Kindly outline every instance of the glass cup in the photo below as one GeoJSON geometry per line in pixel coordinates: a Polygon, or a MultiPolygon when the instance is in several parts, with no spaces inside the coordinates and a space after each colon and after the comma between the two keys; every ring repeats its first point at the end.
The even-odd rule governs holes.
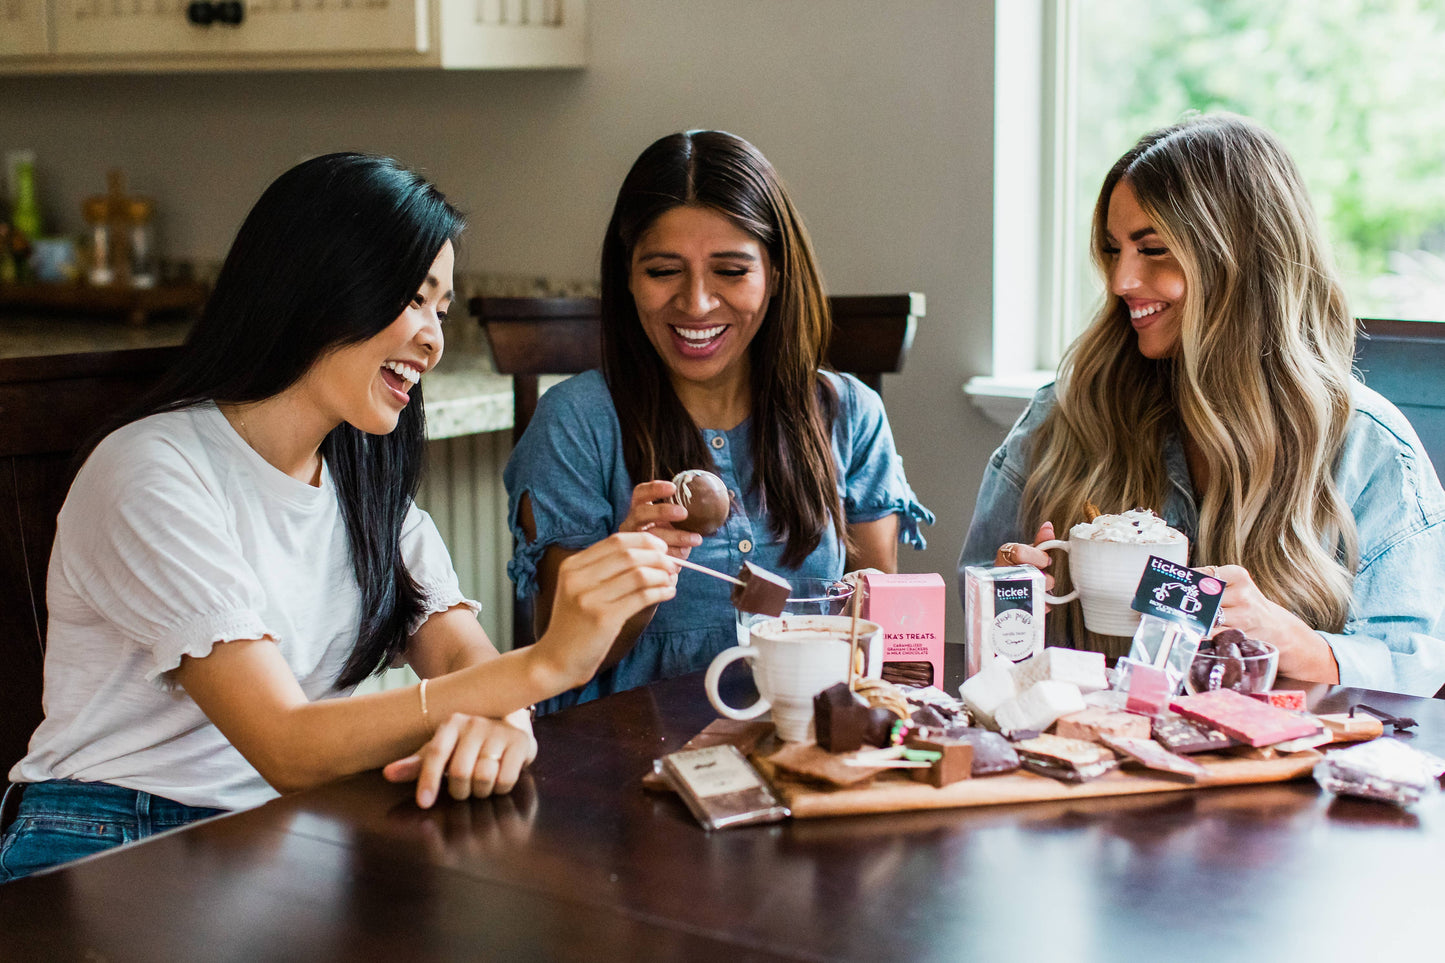
{"type": "Polygon", "coordinates": [[[1228,688],[1243,693],[1257,693],[1269,691],[1273,687],[1278,669],[1278,649],[1270,643],[1255,641],[1255,645],[1263,647],[1264,652],[1253,655],[1224,655],[1210,651],[1198,651],[1194,655],[1184,681],[1188,694],[1197,694],[1215,689],[1228,688]]]}
{"type": "MultiPolygon", "coordinates": [[[[851,614],[850,606],[853,593],[853,586],[840,580],[799,577],[788,578],[793,591],[786,603],[781,616],[824,615],[851,614]]],[[[772,616],[738,610],[736,614],[736,621],[738,644],[745,646],[751,644],[751,630],[753,625],[772,616]]]]}

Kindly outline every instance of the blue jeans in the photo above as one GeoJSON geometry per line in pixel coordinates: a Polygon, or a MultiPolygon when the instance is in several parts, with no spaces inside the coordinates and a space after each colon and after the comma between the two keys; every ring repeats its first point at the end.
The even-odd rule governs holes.
{"type": "Polygon", "coordinates": [[[17,817],[0,842],[0,884],[53,866],[99,852],[201,819],[221,814],[227,810],[187,806],[159,796],[105,783],[54,780],[25,785],[17,817]]]}

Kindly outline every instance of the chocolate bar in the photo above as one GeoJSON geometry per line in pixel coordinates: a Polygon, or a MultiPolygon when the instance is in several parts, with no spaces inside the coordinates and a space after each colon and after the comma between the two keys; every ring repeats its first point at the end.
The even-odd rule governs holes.
{"type": "Polygon", "coordinates": [[[778,820],[790,816],[790,811],[737,748],[731,745],[719,745],[706,748],[678,751],[662,757],[662,772],[702,826],[709,830],[778,820]]]}
{"type": "Polygon", "coordinates": [[[1185,718],[1174,713],[1167,712],[1151,720],[1152,737],[1171,752],[1178,754],[1189,754],[1227,749],[1237,744],[1234,739],[1221,731],[1185,718]]]}
{"type": "Polygon", "coordinates": [[[732,603],[738,610],[774,617],[782,614],[792,591],[790,583],[784,578],[768,571],[750,562],[745,562],[739,572],[738,579],[742,584],[733,586],[730,597],[732,603]]]}
{"type": "Polygon", "coordinates": [[[1150,719],[1136,713],[1113,710],[1100,706],[1088,706],[1084,710],[1063,716],[1057,722],[1054,733],[1060,736],[1094,742],[1102,742],[1101,736],[1105,734],[1138,739],[1149,739],[1151,732],[1150,719]]]}
{"type": "Polygon", "coordinates": [[[1314,734],[1319,731],[1319,723],[1315,720],[1255,700],[1231,689],[1218,689],[1175,699],[1172,703],[1173,710],[1188,718],[1203,722],[1250,746],[1259,747],[1314,734]]]}
{"type": "Polygon", "coordinates": [[[1098,744],[1048,735],[1043,735],[1014,745],[1023,767],[1035,773],[1071,783],[1080,783],[1096,778],[1117,767],[1118,763],[1112,751],[1098,744]]]}
{"type": "Polygon", "coordinates": [[[1264,692],[1246,693],[1255,699],[1282,709],[1302,712],[1306,710],[1305,692],[1299,690],[1269,690],[1264,692]]]}
{"type": "Polygon", "coordinates": [[[1194,761],[1171,752],[1152,739],[1118,736],[1108,733],[1101,733],[1100,738],[1103,744],[1150,769],[1182,775],[1192,780],[1208,777],[1208,770],[1194,761]]]}

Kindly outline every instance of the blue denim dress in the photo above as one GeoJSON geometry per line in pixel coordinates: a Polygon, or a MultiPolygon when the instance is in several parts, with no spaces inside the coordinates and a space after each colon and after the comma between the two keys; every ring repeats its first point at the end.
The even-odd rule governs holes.
{"type": "MultiPolygon", "coordinates": [[[[1341,684],[1432,697],[1445,683],[1445,492],[1409,421],[1388,401],[1357,381],[1351,385],[1354,410],[1334,478],[1344,503],[1351,505],[1357,528],[1360,555],[1347,621],[1341,633],[1320,632],[1338,661],[1341,684]]],[[[958,565],[959,591],[963,595],[963,569],[969,565],[992,565],[999,544],[1033,540],[1019,517],[1033,434],[1055,402],[1053,384],[1041,389],[992,457],[984,477],[958,565]]],[[[1198,507],[1181,440],[1176,435],[1167,439],[1164,456],[1170,488],[1159,515],[1193,540],[1198,526],[1198,507]]]]}
{"type": "MultiPolygon", "coordinates": [[[[579,550],[614,533],[629,511],[634,484],[624,462],[618,419],[603,377],[594,369],[547,390],[503,473],[509,496],[509,519],[518,550],[507,568],[520,598],[535,593],[538,562],[549,545],[579,550]],[[529,544],[518,523],[518,499],[528,493],[538,536],[529,544]]],[[[632,650],[613,668],[605,670],[584,686],[537,706],[540,714],[658,680],[704,669],[717,653],[737,643],[734,612],[727,583],[684,569],[679,576],[676,598],[662,604],[632,650]]],[[[852,376],[824,373],[838,391],[841,406],[831,433],[841,501],[848,523],[868,522],[896,513],[900,522],[900,542],[924,548],[919,522],[933,523],[933,515],[919,503],[907,482],[879,396],[852,376]]],[[[844,573],[844,550],[830,528],[800,567],[784,568],[778,563],[784,544],[775,538],[752,490],[754,471],[750,442],[751,422],[746,420],[731,431],[703,431],[718,474],[734,495],[735,509],[723,528],[692,550],[689,559],[720,572],[735,573],[746,560],[784,576],[837,578],[844,573]]]]}

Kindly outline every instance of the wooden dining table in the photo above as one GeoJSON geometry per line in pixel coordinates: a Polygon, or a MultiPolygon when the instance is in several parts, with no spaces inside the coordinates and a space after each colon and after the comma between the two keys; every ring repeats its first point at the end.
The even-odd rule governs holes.
{"type": "MultiPolygon", "coordinates": [[[[780,822],[705,833],[674,794],[643,788],[654,759],[678,748],[715,718],[698,674],[650,685],[537,720],[541,755],[510,796],[416,808],[410,786],[389,784],[373,771],[195,825],[0,888],[0,960],[428,961],[433,960],[1337,960],[1414,959],[1438,952],[1445,899],[1445,802],[1437,792],[1410,809],[1328,794],[1312,780],[1162,793],[780,822]]],[[[1312,709],[1339,712],[1361,702],[1419,723],[1392,737],[1445,754],[1445,701],[1318,685],[1306,690],[1312,709]]]]}

